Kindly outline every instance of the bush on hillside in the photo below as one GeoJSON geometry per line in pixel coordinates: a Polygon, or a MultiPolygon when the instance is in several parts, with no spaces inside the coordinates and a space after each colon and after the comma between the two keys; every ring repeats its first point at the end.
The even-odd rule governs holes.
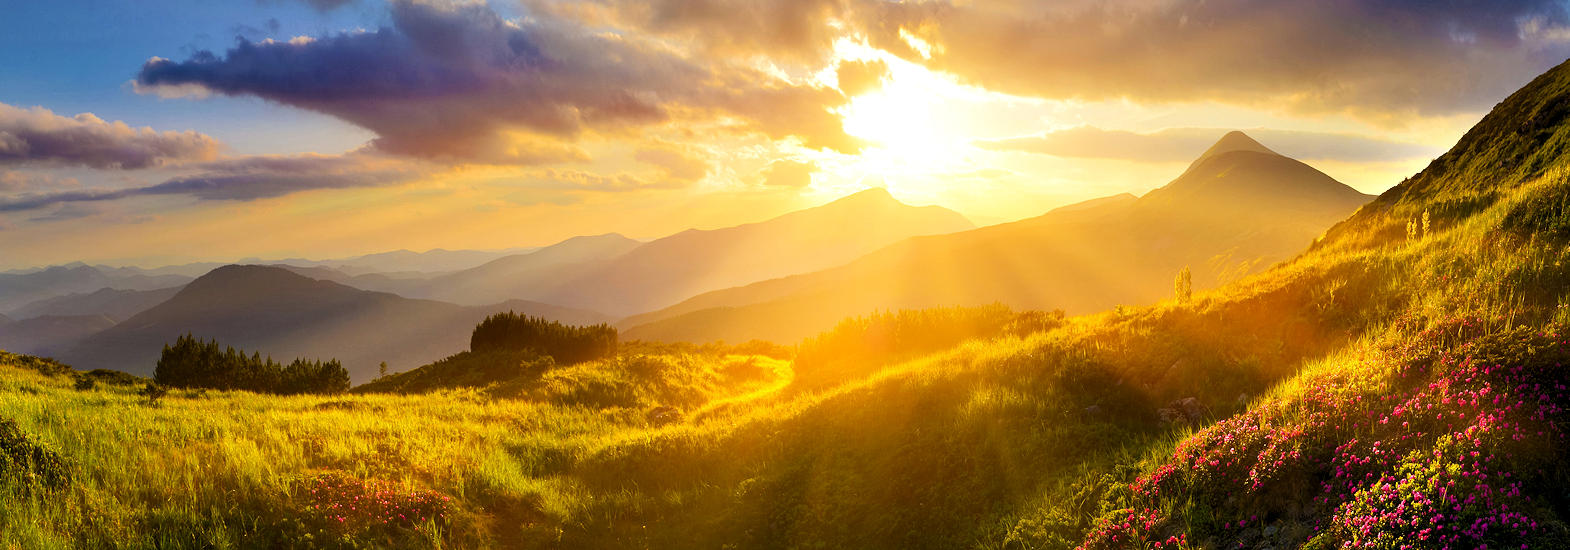
{"type": "Polygon", "coordinates": [[[70,483],[72,479],[71,472],[64,458],[56,452],[41,445],[30,438],[11,420],[0,419],[0,486],[9,485],[18,486],[25,491],[40,489],[58,489],[70,483]]]}
{"type": "Polygon", "coordinates": [[[477,353],[504,351],[531,351],[554,358],[559,364],[573,364],[615,355],[618,345],[617,330],[605,323],[581,327],[510,312],[489,316],[476,327],[471,336],[470,351],[477,353]]]}
{"type": "Polygon", "coordinates": [[[205,388],[225,390],[244,390],[262,393],[285,394],[299,394],[306,393],[329,394],[345,392],[349,387],[349,375],[336,359],[326,361],[298,359],[285,366],[254,352],[249,357],[241,350],[230,347],[221,348],[217,340],[201,341],[188,334],[179,338],[173,346],[165,345],[157,365],[153,379],[160,385],[181,388],[205,388]]]}
{"type": "Polygon", "coordinates": [[[7,365],[35,371],[45,375],[53,376],[69,374],[75,371],[70,367],[53,359],[0,351],[0,365],[7,365]]]}
{"type": "Polygon", "coordinates": [[[95,369],[81,374],[82,377],[101,383],[124,386],[133,386],[147,383],[146,379],[141,377],[120,371],[108,369],[95,369]]]}
{"type": "Polygon", "coordinates": [[[467,387],[484,387],[498,383],[520,380],[535,380],[556,364],[552,357],[544,356],[532,351],[493,351],[483,352],[465,351],[409,371],[385,376],[355,388],[355,393],[423,393],[437,390],[467,387]]]}

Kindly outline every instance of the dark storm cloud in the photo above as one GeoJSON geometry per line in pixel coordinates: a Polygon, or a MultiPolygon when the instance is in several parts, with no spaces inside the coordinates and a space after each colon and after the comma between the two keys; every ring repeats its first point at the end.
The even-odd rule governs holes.
{"type": "MultiPolygon", "coordinates": [[[[984,149],[1038,153],[1066,157],[1118,159],[1140,162],[1190,162],[1231,129],[1211,128],[1175,128],[1143,133],[1082,126],[1051,132],[1038,136],[976,142],[984,149]]],[[[1244,132],[1266,146],[1284,155],[1303,160],[1328,160],[1348,162],[1381,162],[1433,157],[1441,151],[1433,147],[1348,134],[1262,129],[1251,129],[1244,132]]]]}
{"type": "Polygon", "coordinates": [[[309,190],[388,186],[408,182],[428,173],[428,168],[416,164],[359,153],[337,156],[317,155],[241,157],[204,164],[196,174],[174,178],[155,185],[122,189],[29,193],[0,197],[0,212],[32,210],[60,204],[108,201],[136,197],[182,195],[204,200],[242,201],[281,196],[309,190]]]}
{"type": "Polygon", "coordinates": [[[154,58],[143,66],[135,82],[141,89],[198,89],[231,96],[250,95],[335,116],[377,133],[376,148],[396,154],[470,161],[532,163],[542,159],[520,157],[512,146],[518,132],[570,140],[587,130],[612,130],[667,122],[678,108],[686,116],[728,116],[741,119],[755,130],[776,138],[797,136],[809,147],[853,151],[858,143],[843,132],[837,116],[829,110],[846,102],[843,94],[831,89],[791,85],[753,69],[696,63],[660,46],[544,17],[508,22],[482,4],[438,6],[403,0],[391,2],[392,27],[288,42],[243,40],[222,55],[203,51],[182,62],[154,58]]]}
{"type": "Polygon", "coordinates": [[[1308,2],[1297,0],[1139,0],[1036,2],[1000,1],[859,2],[849,17],[873,45],[987,88],[1019,95],[1097,100],[1125,98],[1141,101],[1222,101],[1280,107],[1298,111],[1351,111],[1396,122],[1401,114],[1443,114],[1485,107],[1568,55],[1565,5],[1551,0],[1485,0],[1434,2],[1407,0],[1308,2]],[[931,44],[930,57],[911,44],[910,35],[931,44]]]}
{"type": "Polygon", "coordinates": [[[219,147],[217,140],[196,132],[155,131],[150,128],[134,128],[120,121],[108,122],[88,112],[71,117],[60,116],[40,107],[25,109],[0,103],[0,166],[13,165],[83,166],[102,169],[136,169],[190,161],[208,160],[215,156],[219,147]]]}

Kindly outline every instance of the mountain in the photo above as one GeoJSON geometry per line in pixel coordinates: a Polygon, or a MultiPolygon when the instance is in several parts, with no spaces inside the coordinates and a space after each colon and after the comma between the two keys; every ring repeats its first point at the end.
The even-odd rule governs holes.
{"type": "Polygon", "coordinates": [[[80,369],[107,368],[150,376],[163,345],[187,333],[287,361],[296,357],[340,359],[356,382],[373,378],[382,360],[395,370],[411,368],[465,349],[472,328],[487,315],[511,310],[574,324],[598,323],[606,318],[595,313],[517,300],[473,308],[437,301],[410,299],[387,293],[360,290],[337,283],[312,279],[279,267],[234,265],[216,269],[186,285],[168,300],[88,338],[57,356],[80,369]]]}
{"type": "Polygon", "coordinates": [[[886,245],[912,236],[948,233],[973,228],[969,221],[957,213],[937,206],[914,207],[901,203],[883,189],[874,187],[823,205],[786,214],[766,221],[714,230],[689,230],[644,244],[534,299],[615,314],[630,314],[667,306],[704,292],[839,265],[886,245]]]}
{"type": "Polygon", "coordinates": [[[437,248],[423,252],[399,250],[338,259],[310,260],[295,258],[265,261],[257,258],[246,259],[243,263],[285,264],[306,267],[329,267],[351,276],[372,273],[443,273],[467,269],[503,257],[529,252],[533,248],[513,248],[498,250],[449,250],[437,248]]]}
{"type": "Polygon", "coordinates": [[[1192,269],[1195,288],[1210,287],[1289,258],[1371,198],[1300,162],[1273,152],[1238,131],[1227,134],[1175,180],[1140,197],[1114,196],[1060,208],[1035,218],[953,234],[908,239],[840,267],[707,293],[659,311],[628,317],[619,323],[628,339],[742,341],[757,338],[789,343],[826,329],[842,318],[888,309],[999,303],[1021,309],[1059,309],[1082,314],[1124,304],[1147,304],[1172,295],[1174,276],[1186,266],[1192,269]]]}
{"type": "MultiPolygon", "coordinates": [[[[481,304],[516,298],[538,298],[545,294],[543,290],[555,287],[644,244],[616,233],[574,237],[529,253],[506,256],[469,269],[425,280],[382,283],[379,289],[404,295],[443,300],[461,304],[481,304]]],[[[353,286],[379,284],[362,280],[345,282],[353,286]]]]}
{"type": "Polygon", "coordinates": [[[29,303],[11,311],[18,320],[46,316],[103,316],[118,322],[159,304],[175,295],[182,287],[177,286],[156,290],[132,290],[105,288],[89,293],[77,293],[53,297],[29,303]]]}
{"type": "Polygon", "coordinates": [[[26,274],[0,274],[0,311],[9,311],[29,303],[48,298],[70,294],[92,292],[105,288],[136,290],[153,290],[176,286],[189,282],[191,278],[179,275],[147,275],[135,272],[111,269],[107,270],[80,264],[68,266],[55,266],[26,274]]]}
{"type": "Polygon", "coordinates": [[[116,321],[102,314],[96,315],[48,315],[35,317],[0,325],[0,350],[33,355],[54,355],[74,345],[89,336],[110,328],[116,321]]]}

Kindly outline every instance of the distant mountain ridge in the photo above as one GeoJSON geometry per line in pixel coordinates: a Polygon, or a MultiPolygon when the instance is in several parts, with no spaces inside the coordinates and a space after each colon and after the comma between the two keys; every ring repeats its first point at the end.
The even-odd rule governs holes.
{"type": "Polygon", "coordinates": [[[567,280],[577,277],[599,265],[637,248],[644,243],[615,233],[574,237],[527,253],[501,257],[469,269],[424,280],[391,281],[379,284],[362,281],[346,282],[351,285],[397,293],[401,295],[450,301],[458,304],[475,305],[519,298],[540,299],[567,280]]]}
{"type": "Polygon", "coordinates": [[[190,281],[190,277],[172,274],[149,275],[130,270],[112,269],[77,264],[70,266],[55,266],[25,274],[0,274],[0,311],[9,311],[35,301],[75,293],[90,293],[106,288],[129,290],[153,290],[180,285],[190,281]]]}
{"type": "Polygon", "coordinates": [[[646,243],[536,299],[615,314],[629,314],[667,306],[703,292],[840,265],[886,245],[912,236],[951,233],[975,227],[955,211],[935,206],[915,207],[899,202],[884,188],[870,188],[820,206],[797,211],[760,222],[712,230],[689,230],[646,243]]]}
{"type": "Polygon", "coordinates": [[[103,315],[46,315],[0,324],[0,350],[33,355],[48,356],[55,355],[65,351],[85,338],[109,328],[115,324],[115,320],[103,315]]]}
{"type": "Polygon", "coordinates": [[[1371,198],[1296,160],[1276,154],[1240,132],[1228,133],[1174,181],[1141,197],[1115,196],[1063,207],[1036,218],[947,235],[910,239],[877,251],[844,266],[704,294],[662,310],[628,317],[619,322],[627,338],[703,341],[721,339],[732,342],[760,338],[789,343],[828,328],[844,317],[890,309],[999,303],[1022,309],[1064,309],[1073,314],[1104,310],[1117,304],[1147,304],[1171,296],[1173,278],[1185,265],[1193,269],[1195,286],[1203,288],[1288,258],[1371,198]]]}
{"type": "Polygon", "coordinates": [[[172,297],[180,290],[181,285],[168,288],[152,290],[132,290],[105,288],[89,293],[76,293],[53,297],[29,303],[12,311],[17,320],[45,316],[67,316],[102,315],[118,322],[152,307],[172,297]]]}
{"type": "Polygon", "coordinates": [[[470,332],[487,315],[511,310],[574,324],[601,322],[608,319],[601,314],[518,300],[478,307],[465,307],[443,302],[411,299],[387,293],[360,290],[336,283],[311,279],[279,267],[234,265],[218,268],[188,284],[170,299],[87,338],[57,356],[81,369],[106,368],[150,376],[162,346],[187,333],[286,360],[298,357],[340,359],[357,383],[372,378],[382,360],[395,370],[415,367],[466,349],[470,332]]]}

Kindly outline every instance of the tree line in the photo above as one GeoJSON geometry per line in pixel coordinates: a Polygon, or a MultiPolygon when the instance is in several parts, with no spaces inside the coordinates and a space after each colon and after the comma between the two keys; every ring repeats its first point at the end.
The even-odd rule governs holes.
{"type": "Polygon", "coordinates": [[[182,388],[204,388],[224,390],[240,390],[276,394],[325,394],[340,393],[349,390],[350,378],[346,369],[335,358],[326,361],[297,359],[286,365],[273,361],[271,357],[263,358],[257,351],[248,356],[243,350],[221,345],[215,340],[202,341],[188,334],[178,338],[173,345],[164,345],[153,379],[160,385],[182,388]]]}
{"type": "Polygon", "coordinates": [[[503,351],[530,351],[550,356],[559,364],[578,363],[615,355],[618,347],[618,334],[615,328],[603,323],[589,326],[574,326],[509,311],[489,316],[474,328],[469,349],[476,353],[503,351]]]}

